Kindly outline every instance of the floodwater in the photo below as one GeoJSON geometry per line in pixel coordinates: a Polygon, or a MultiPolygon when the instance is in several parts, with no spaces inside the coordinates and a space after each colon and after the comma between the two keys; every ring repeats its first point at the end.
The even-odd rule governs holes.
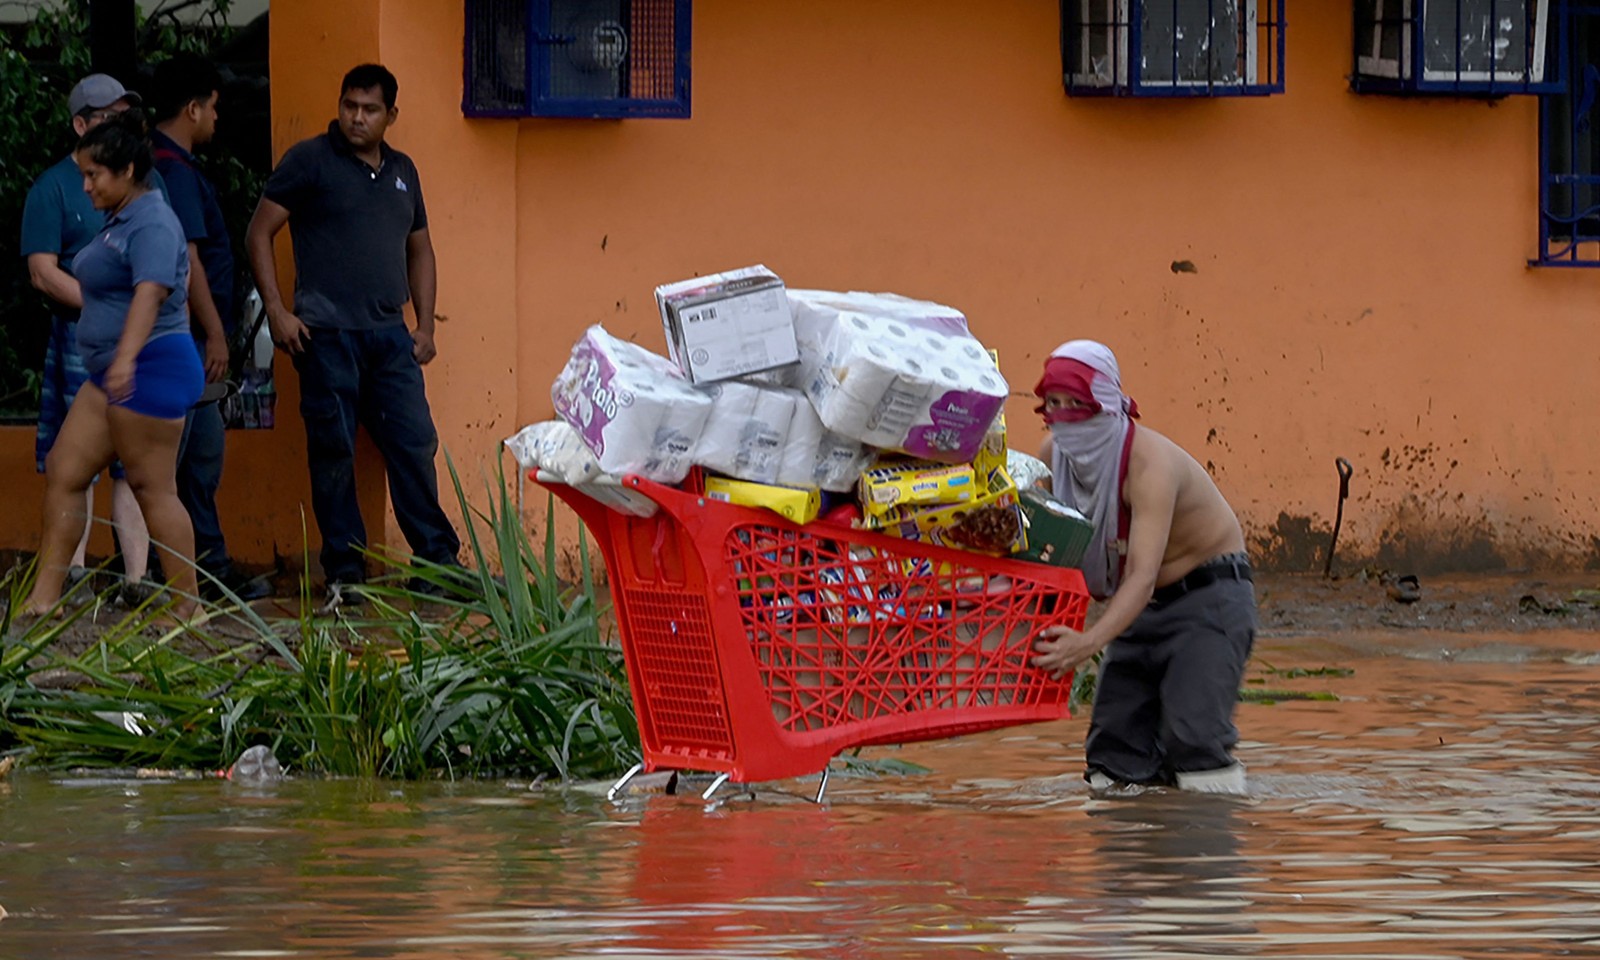
{"type": "Polygon", "coordinates": [[[707,804],[695,796],[642,795],[613,804],[591,792],[500,783],[464,785],[297,781],[255,790],[218,782],[111,781],[15,774],[0,794],[0,957],[642,957],[1338,957],[1439,958],[1600,956],[1600,664],[1593,636],[1551,634],[1502,638],[1409,638],[1401,651],[1377,641],[1266,641],[1258,654],[1276,667],[1353,666],[1354,676],[1266,677],[1266,687],[1336,693],[1341,700],[1242,704],[1239,713],[1252,792],[1242,801],[1161,792],[1108,800],[1090,799],[1077,779],[1084,719],[867,754],[921,763],[929,775],[833,779],[825,806],[806,801],[815,783],[788,782],[707,804]]]}

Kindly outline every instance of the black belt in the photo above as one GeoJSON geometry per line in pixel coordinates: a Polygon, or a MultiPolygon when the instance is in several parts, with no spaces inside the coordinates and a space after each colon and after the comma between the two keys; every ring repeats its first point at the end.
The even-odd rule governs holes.
{"type": "Polygon", "coordinates": [[[1150,603],[1162,605],[1172,602],[1191,592],[1201,589],[1221,580],[1253,581],[1253,573],[1248,563],[1241,560],[1217,560],[1197,567],[1175,582],[1155,589],[1150,603]]]}

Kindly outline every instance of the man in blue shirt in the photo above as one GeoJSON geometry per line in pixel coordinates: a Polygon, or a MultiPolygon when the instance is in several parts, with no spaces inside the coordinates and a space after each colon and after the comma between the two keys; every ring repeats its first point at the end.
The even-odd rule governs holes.
{"type": "Polygon", "coordinates": [[[314,512],[323,538],[321,559],[333,606],[346,597],[342,587],[364,580],[365,533],[354,482],[354,449],[358,422],[369,432],[384,459],[395,516],[415,556],[438,564],[457,565],[460,542],[439,501],[435,456],[439,442],[426,397],[422,366],[434,359],[436,268],[418,170],[410,158],[383,141],[387,129],[398,117],[395,76],[380,65],[366,64],[349,71],[341,85],[338,116],[325,133],[290,147],[269,179],[247,232],[247,249],[275,344],[291,355],[300,378],[301,413],[306,425],[314,512]],[[287,224],[290,229],[297,272],[292,311],[278,287],[273,238],[287,224]],[[416,329],[407,329],[403,308],[409,299],[416,317],[416,329]]]}
{"type": "MultiPolygon", "coordinates": [[[[216,130],[221,79],[214,65],[196,55],[178,54],[156,66],[153,141],[155,166],[166,182],[169,202],[185,232],[190,270],[188,288],[192,329],[210,382],[220,381],[227,375],[229,332],[235,321],[235,260],[216,189],[198,167],[192,149],[211,140],[216,130]]],[[[219,403],[212,401],[199,404],[188,417],[178,468],[178,494],[193,522],[197,562],[211,577],[201,577],[201,594],[211,600],[220,597],[219,583],[247,601],[268,594],[266,582],[238,575],[231,562],[215,504],[223,470],[225,431],[219,403]]]]}
{"type": "MultiPolygon", "coordinates": [[[[36,443],[36,469],[43,474],[45,461],[77,392],[88,377],[77,347],[76,321],[83,302],[80,287],[71,270],[72,259],[105,225],[105,216],[95,208],[83,189],[83,177],[71,153],[43,173],[28,191],[23,214],[21,253],[26,259],[32,284],[52,301],[53,316],[44,365],[36,443]]],[[[138,504],[119,464],[114,464],[110,471],[113,478],[112,519],[122,553],[127,584],[134,585],[127,599],[134,600],[148,568],[149,536],[138,504]]],[[[115,114],[141,104],[141,98],[109,75],[95,74],[82,79],[67,98],[77,138],[115,114]]],[[[73,581],[85,575],[85,553],[93,510],[93,487],[86,495],[85,529],[71,560],[73,581]]]]}

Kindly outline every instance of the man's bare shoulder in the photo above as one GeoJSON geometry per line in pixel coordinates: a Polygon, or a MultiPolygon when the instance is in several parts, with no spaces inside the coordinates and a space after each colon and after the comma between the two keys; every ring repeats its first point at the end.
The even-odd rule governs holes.
{"type": "Polygon", "coordinates": [[[1129,484],[1160,485],[1170,490],[1174,500],[1172,525],[1159,583],[1170,582],[1211,557],[1245,548],[1237,518],[1205,468],[1182,447],[1157,431],[1140,426],[1130,455],[1129,484]]]}
{"type": "Polygon", "coordinates": [[[1199,465],[1182,447],[1158,431],[1141,425],[1135,430],[1129,465],[1130,479],[1136,473],[1141,474],[1162,470],[1171,471],[1176,477],[1186,473],[1189,465],[1199,465]]]}

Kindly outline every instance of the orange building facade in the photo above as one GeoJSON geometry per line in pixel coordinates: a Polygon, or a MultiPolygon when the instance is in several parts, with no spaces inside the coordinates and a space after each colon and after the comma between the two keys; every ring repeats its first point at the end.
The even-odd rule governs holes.
{"type": "MultiPolygon", "coordinates": [[[[1351,29],[1349,0],[1297,0],[1288,7],[1286,92],[1269,97],[1163,100],[1069,98],[1062,89],[1058,5],[1050,0],[1008,0],[980,5],[944,0],[699,0],[694,7],[692,120],[469,119],[462,115],[462,4],[440,0],[278,0],[273,5],[273,117],[277,152],[325,128],[347,67],[377,59],[400,77],[400,117],[390,139],[421,167],[439,265],[439,358],[427,371],[439,433],[472,491],[493,475],[503,437],[552,413],[548,385],[589,323],[665,351],[651,290],[657,284],[761,261],[795,287],[893,291],[960,307],[1012,383],[1012,446],[1032,451],[1043,435],[1028,396],[1044,355],[1066,338],[1093,337],[1112,345],[1145,419],[1204,462],[1238,511],[1262,565],[1291,571],[1320,568],[1337,500],[1336,456],[1355,466],[1339,547],[1342,567],[1365,561],[1418,570],[1600,566],[1599,450],[1590,378],[1600,349],[1600,272],[1529,267],[1538,243],[1538,100],[1367,97],[1350,92],[1351,29]]],[[[222,508],[234,551],[245,562],[298,561],[311,518],[292,369],[281,364],[278,430],[231,435],[222,508]]],[[[0,455],[16,492],[0,528],[0,545],[28,547],[36,536],[39,489],[31,471],[31,430],[0,431],[0,455]]],[[[369,525],[398,545],[375,456],[361,462],[369,525]]],[[[538,523],[544,497],[530,497],[529,522],[538,523]]]]}

